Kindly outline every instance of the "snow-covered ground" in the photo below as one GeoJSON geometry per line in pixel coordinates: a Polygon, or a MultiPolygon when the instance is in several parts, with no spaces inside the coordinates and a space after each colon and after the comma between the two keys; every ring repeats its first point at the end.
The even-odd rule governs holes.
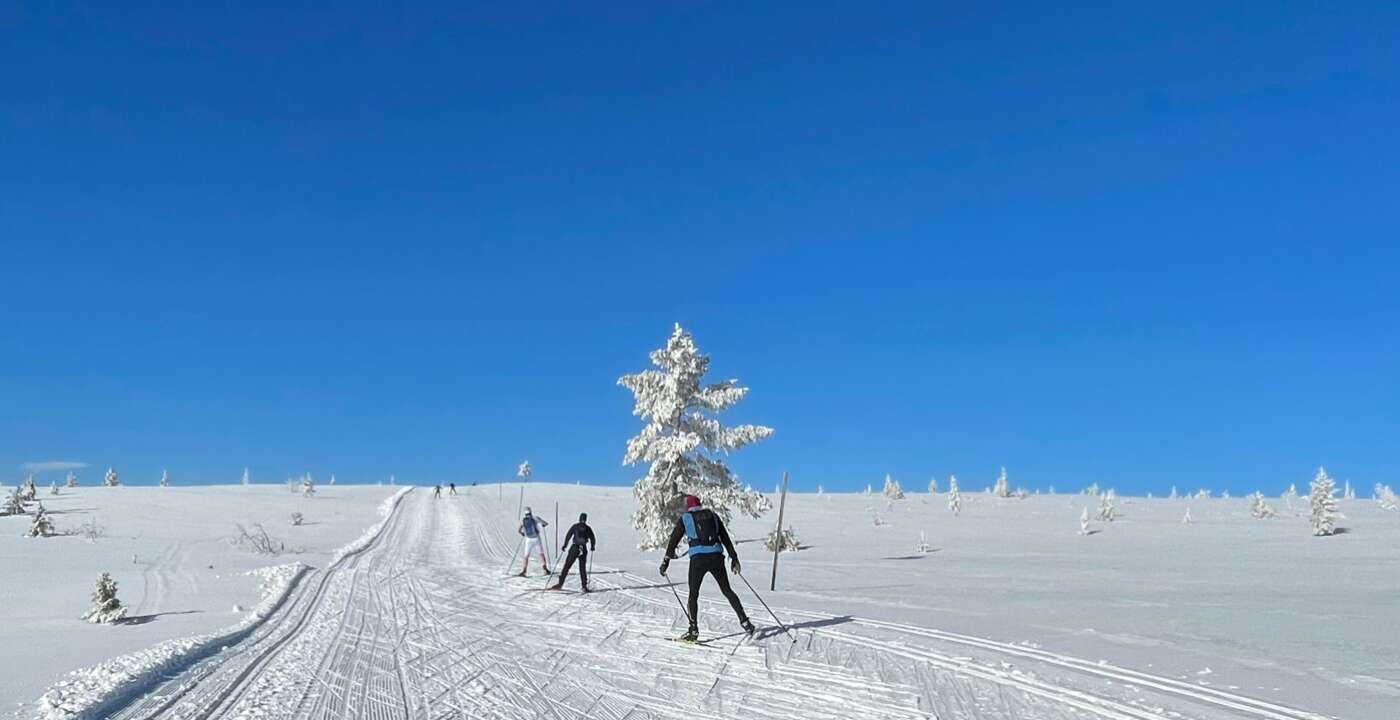
{"type": "MultiPolygon", "coordinates": [[[[374,510],[390,488],[341,488],[359,523],[345,522],[317,546],[319,569],[299,574],[285,601],[224,652],[199,654],[103,709],[102,716],[119,717],[418,717],[691,718],[697,706],[720,718],[1391,719],[1400,700],[1400,647],[1393,612],[1400,513],[1384,512],[1368,501],[1343,501],[1342,535],[1312,538],[1305,521],[1274,501],[1284,517],[1255,521],[1248,513],[1248,500],[1119,500],[1115,523],[1094,523],[1092,536],[1079,536],[1079,513],[1092,499],[1061,494],[1023,500],[965,494],[962,516],[949,514],[944,495],[913,494],[891,506],[879,497],[790,495],[787,514],[806,550],[784,555],[777,592],[766,592],[771,559],[757,542],[774,518],[732,523],[747,577],[792,628],[796,643],[775,628],[763,608],[739,579],[735,585],[761,629],[753,642],[737,637],[733,614],[710,585],[701,617],[702,634],[716,639],[705,647],[686,647],[664,639],[685,627],[671,587],[657,573],[659,553],[636,551],[630,489],[529,484],[524,502],[551,521],[558,501],[559,533],[586,510],[599,537],[593,594],[545,593],[543,576],[510,578],[518,486],[472,488],[437,501],[423,490],[407,495],[381,530],[336,561],[325,554],[378,520],[374,510]],[[916,551],[922,531],[930,552],[916,551]]],[[[33,717],[41,688],[77,667],[174,633],[145,635],[172,615],[162,615],[147,624],[94,628],[68,619],[81,613],[96,565],[80,571],[63,565],[85,539],[0,540],[8,589],[17,575],[31,609],[0,628],[0,656],[27,684],[11,690],[12,673],[0,683],[0,700],[25,703],[20,717],[33,717]],[[41,543],[79,543],[44,562],[26,557],[41,543]],[[58,654],[42,671],[27,667],[32,658],[58,654]]],[[[274,509],[236,498],[248,488],[142,490],[142,493],[186,493],[183,509],[204,521],[169,528],[154,548],[220,541],[240,512],[266,511],[269,528],[300,501],[280,488],[255,488],[274,509]]],[[[163,597],[161,611],[172,613],[182,579],[200,576],[200,562],[175,555],[151,580],[123,579],[122,594],[132,603],[163,597]]],[[[222,622],[191,623],[189,632],[225,627],[231,604],[257,602],[256,582],[240,575],[218,593],[201,588],[184,596],[219,602],[199,607],[222,622]]],[[[673,562],[671,578],[683,578],[685,561],[673,562]]],[[[160,520],[143,520],[148,541],[160,520]]]]}
{"type": "Polygon", "coordinates": [[[7,707],[30,703],[67,672],[168,641],[216,632],[244,621],[266,593],[287,580],[295,562],[318,568],[330,560],[333,553],[379,520],[379,505],[396,490],[390,487],[320,486],[314,499],[291,493],[282,485],[179,487],[89,487],[61,488],[57,497],[41,486],[38,497],[63,535],[40,539],[24,538],[28,517],[0,517],[0,603],[6,619],[0,625],[0,701],[7,707]],[[93,626],[78,619],[88,608],[96,577],[105,570],[119,583],[118,597],[128,606],[128,621],[118,626],[93,626]],[[270,537],[285,543],[287,551],[275,556],[253,553],[230,544],[239,524],[247,528],[261,523],[270,537]],[[99,533],[95,540],[84,536],[84,529],[94,522],[99,533]],[[292,527],[291,513],[303,512],[304,525],[292,527]],[[249,574],[254,570],[283,565],[276,571],[249,574]]]}

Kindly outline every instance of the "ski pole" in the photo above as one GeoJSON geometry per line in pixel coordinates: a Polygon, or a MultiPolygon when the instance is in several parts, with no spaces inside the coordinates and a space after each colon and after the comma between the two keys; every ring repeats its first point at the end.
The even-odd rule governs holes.
{"type": "Polygon", "coordinates": [[[514,560],[518,557],[520,550],[524,543],[523,537],[522,540],[518,543],[510,561],[509,562],[505,572],[509,573],[509,571],[513,568],[514,560]]]}
{"type": "Polygon", "coordinates": [[[686,605],[682,602],[676,589],[674,583],[669,582],[669,574],[663,574],[663,577],[668,580],[667,586],[671,588],[678,603],[681,607],[690,625],[695,625],[695,620],[690,614],[686,605]]]}
{"type": "Polygon", "coordinates": [[[737,573],[742,580],[763,606],[768,613],[785,633],[791,638],[794,643],[797,642],[797,638],[789,631],[787,627],[775,614],[749,582],[741,573],[737,573]]]}

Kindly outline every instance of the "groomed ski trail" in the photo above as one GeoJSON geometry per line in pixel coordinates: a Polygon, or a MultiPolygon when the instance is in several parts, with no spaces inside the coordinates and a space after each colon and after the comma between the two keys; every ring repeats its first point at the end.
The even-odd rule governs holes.
{"type": "Polygon", "coordinates": [[[379,534],[363,549],[304,579],[256,633],[173,674],[152,691],[104,714],[114,718],[289,718],[531,718],[625,720],[692,717],[698,707],[719,718],[795,719],[856,718],[1183,720],[1319,720],[1321,716],[1211,689],[1025,647],[905,625],[774,609],[795,624],[796,644],[775,628],[761,628],[753,640],[739,635],[730,609],[707,601],[701,627],[708,646],[688,646],[661,639],[678,635],[685,622],[662,578],[647,578],[596,566],[591,595],[534,592],[546,584],[542,573],[525,578],[501,577],[515,544],[489,516],[504,511],[478,493],[434,499],[429,492],[406,495],[379,534]]]}

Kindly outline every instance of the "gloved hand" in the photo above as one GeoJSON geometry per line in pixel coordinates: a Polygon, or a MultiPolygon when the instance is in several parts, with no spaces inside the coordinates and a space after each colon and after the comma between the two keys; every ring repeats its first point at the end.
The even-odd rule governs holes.
{"type": "Polygon", "coordinates": [[[666,576],[669,566],[670,558],[664,558],[660,566],[659,572],[662,576],[666,576]]]}
{"type": "Polygon", "coordinates": [[[596,544],[590,547],[590,552],[596,552],[596,544]]]}
{"type": "Polygon", "coordinates": [[[732,572],[736,574],[741,574],[741,563],[737,557],[733,557],[730,564],[732,572]]]}

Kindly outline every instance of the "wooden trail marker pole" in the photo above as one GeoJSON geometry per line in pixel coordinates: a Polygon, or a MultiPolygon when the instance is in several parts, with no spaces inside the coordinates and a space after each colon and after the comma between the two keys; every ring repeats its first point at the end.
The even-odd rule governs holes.
{"type": "Polygon", "coordinates": [[[782,531],[786,496],[788,484],[788,473],[784,472],[780,496],[780,504],[777,528],[777,543],[774,548],[773,557],[772,575],[770,582],[770,591],[776,591],[776,579],[778,567],[779,554],[782,549],[782,531]]]}

